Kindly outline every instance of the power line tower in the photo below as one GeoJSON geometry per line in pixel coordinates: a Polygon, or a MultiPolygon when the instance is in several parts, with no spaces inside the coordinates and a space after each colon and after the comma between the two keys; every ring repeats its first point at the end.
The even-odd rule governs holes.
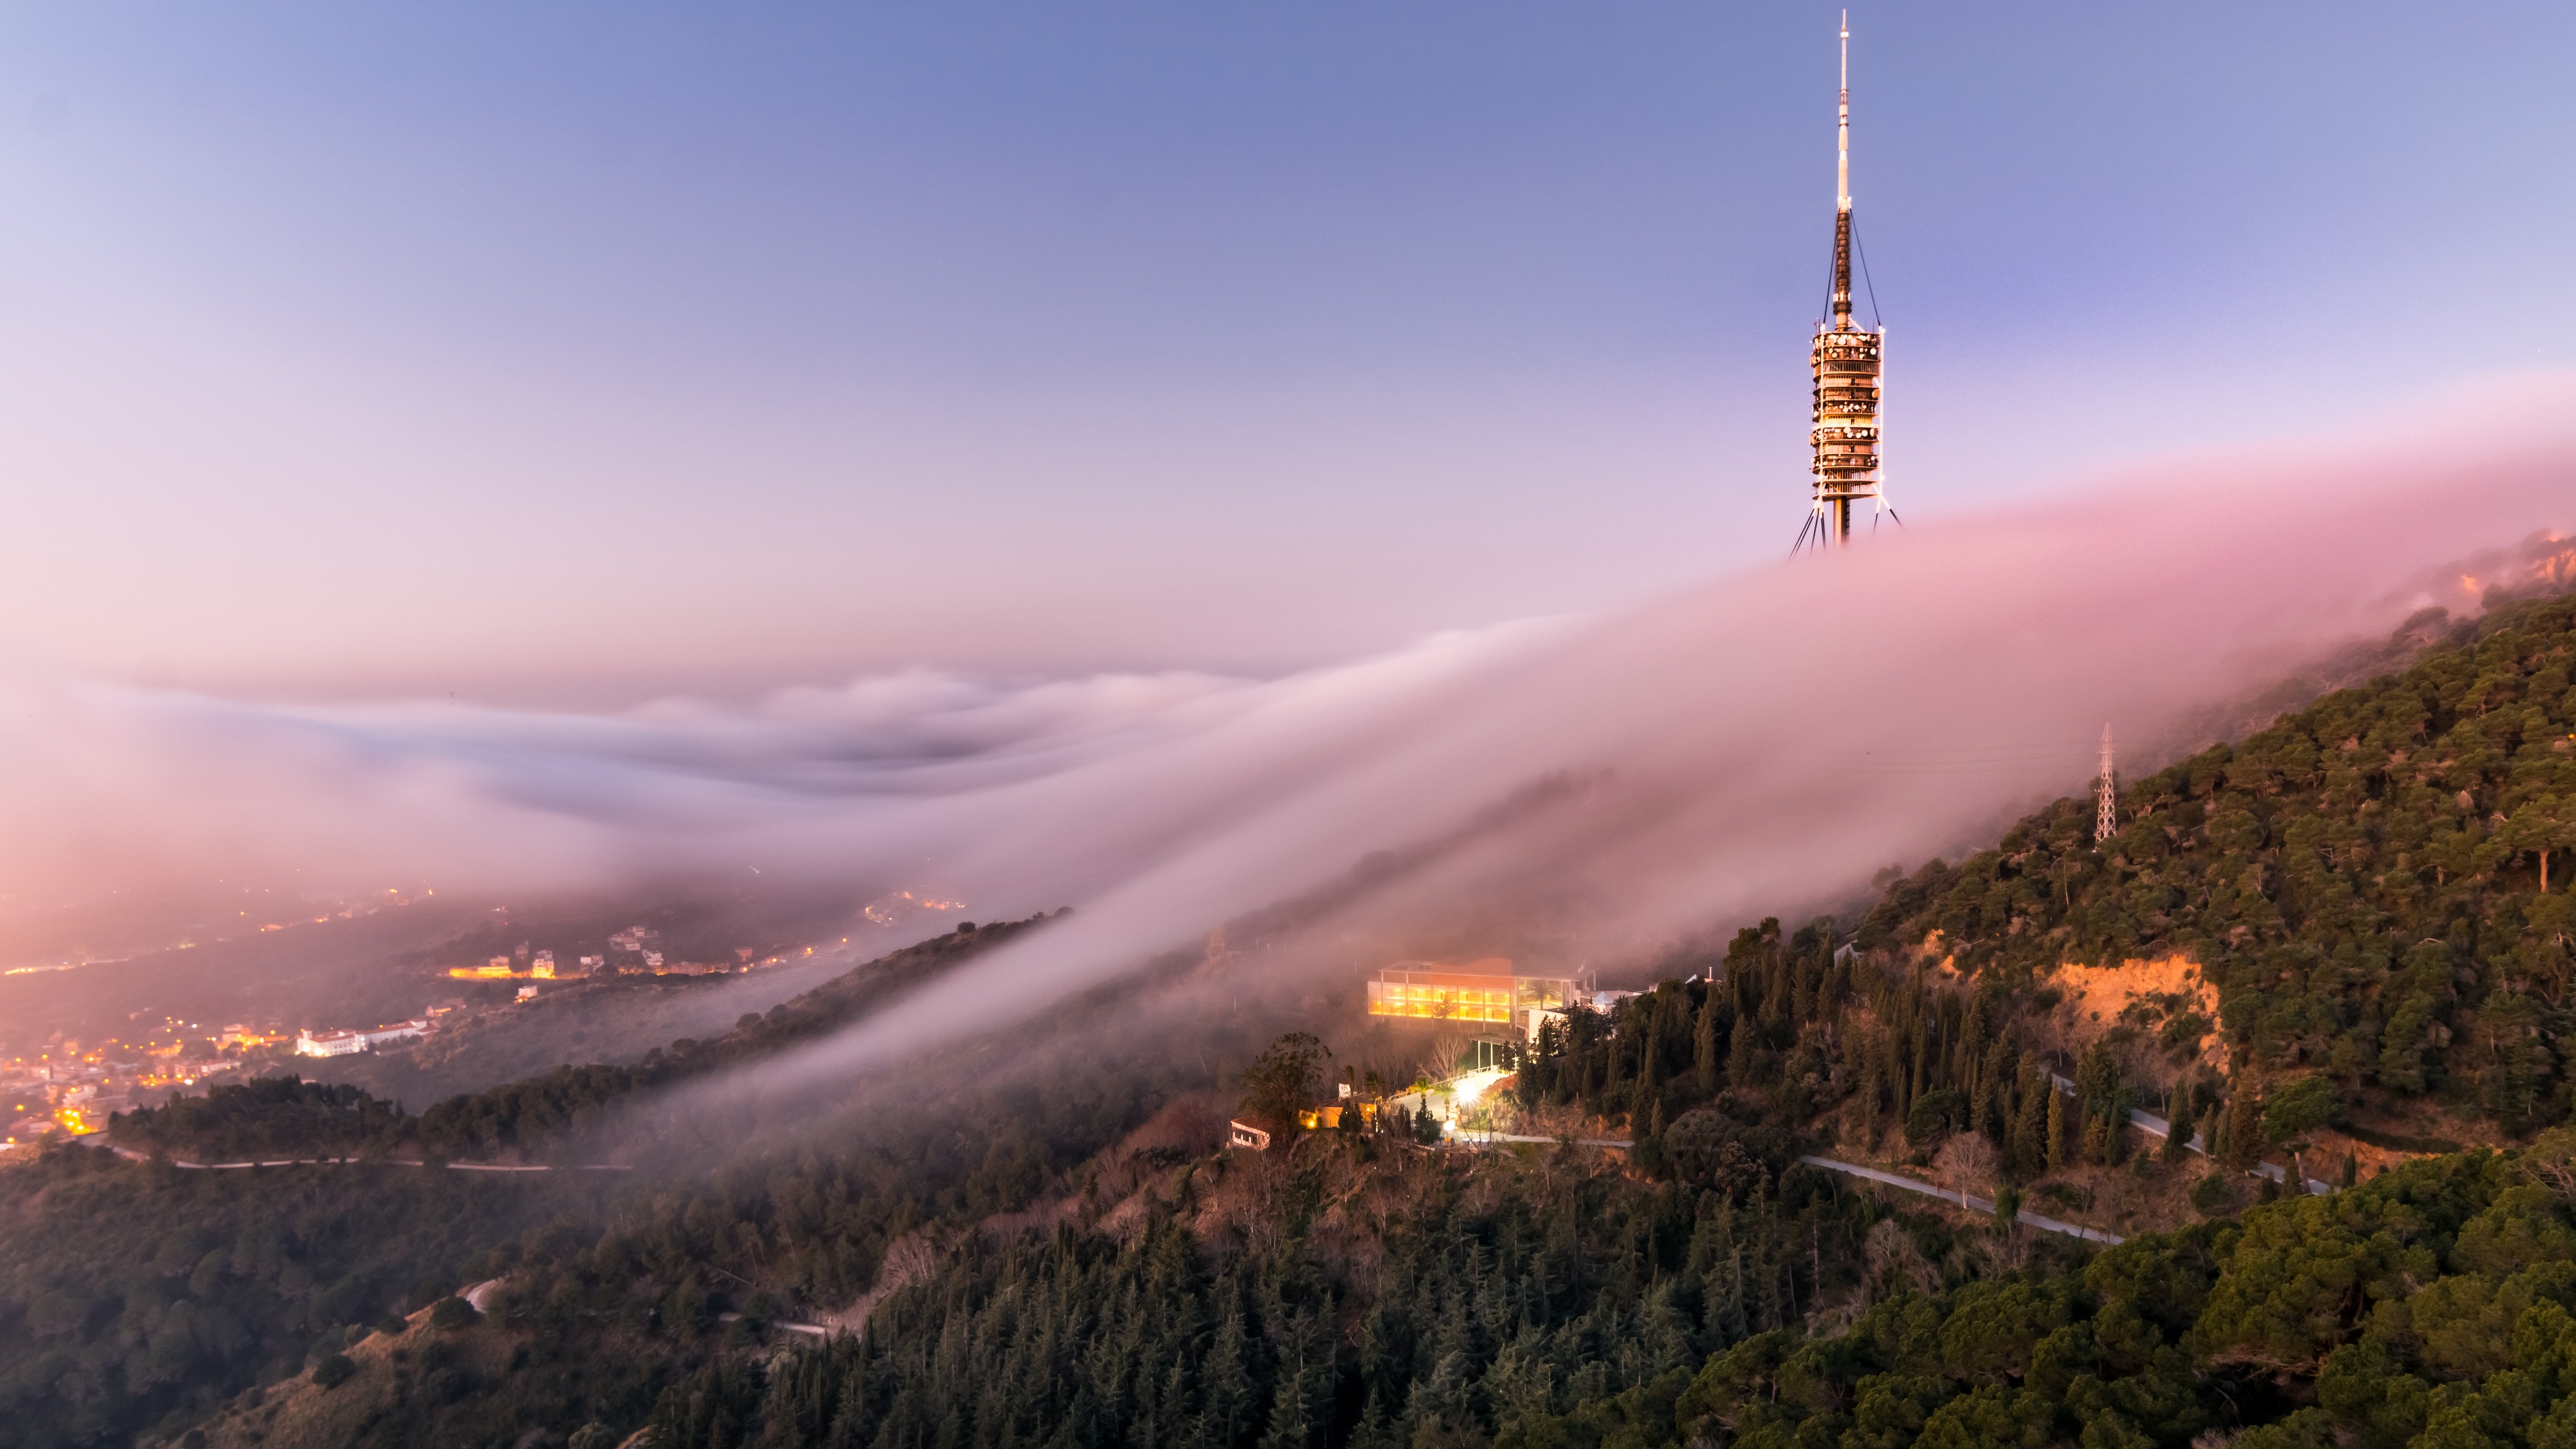
{"type": "MultiPolygon", "coordinates": [[[[1828,317],[1820,321],[1811,349],[1813,380],[1811,508],[1792,555],[1809,545],[1826,550],[1849,543],[1855,503],[1866,499],[1873,507],[1873,529],[1879,512],[1895,517],[1884,496],[1880,451],[1884,385],[1884,326],[1863,330],[1853,323],[1852,266],[1857,247],[1850,190],[1848,15],[1845,11],[1841,32],[1841,80],[1838,127],[1838,190],[1828,317]]],[[[1873,321],[1878,320],[1873,288],[1873,321]]]]}
{"type": "Polygon", "coordinates": [[[2101,741],[2100,771],[2097,783],[2097,816],[2096,833],[2097,847],[2116,833],[2117,825],[2114,745],[2111,726],[2106,722],[2101,741]]]}

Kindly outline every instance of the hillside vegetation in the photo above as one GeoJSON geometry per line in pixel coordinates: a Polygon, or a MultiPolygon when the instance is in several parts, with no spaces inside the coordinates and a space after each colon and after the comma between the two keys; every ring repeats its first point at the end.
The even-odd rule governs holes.
{"type": "MultiPolygon", "coordinates": [[[[12,1422],[26,1443],[399,1444],[611,1444],[641,1428],[658,1449],[1004,1445],[1379,1446],[1945,1445],[2576,1446],[2576,1105],[2560,1055],[2567,949],[2571,601],[2501,601],[2477,622],[2419,617],[2416,663],[2121,788],[2121,832],[2097,850],[2090,799],[2067,799],[2013,826],[1993,850],[1897,876],[1857,919],[1762,924],[1669,962],[1652,990],[1544,1030],[1507,1090],[1507,1116],[1553,1141],[1482,1153],[1423,1147],[1407,1120],[1300,1134],[1288,1111],[1329,1095],[1327,1044],[1365,1019],[1348,980],[1266,983],[1251,971],[1127,1030],[1136,995],[1109,991],[847,1102],[763,1101],[695,1125],[647,1113],[661,1174],[460,1184],[462,1175],[376,1165],[208,1175],[63,1149],[1,1180],[0,1330],[12,1422]],[[2216,993],[2166,992],[2096,1022],[2069,1011],[2077,973],[2135,959],[2195,960],[2216,993]],[[1994,1215],[1864,1186],[1797,1161],[1803,1153],[1863,1159],[2003,1200],[1994,1215]],[[2343,1192],[2286,1197],[2244,1169],[2300,1152],[2343,1192]],[[2015,1200],[2130,1238],[2103,1250],[2009,1222],[2015,1200]],[[383,1315],[487,1277],[486,1310],[385,1325],[383,1315]],[[2491,1149],[2410,1155],[2408,1132],[2428,1118],[2474,1124],[2491,1149]],[[1264,1117],[1279,1135],[1267,1154],[1217,1149],[1224,1108],[1264,1117]],[[866,1337],[795,1333],[847,1309],[870,1323],[866,1337]],[[2131,1107],[2170,1111],[2169,1140],[2130,1129],[2131,1107]],[[1634,1139],[1625,1153],[1573,1144],[1608,1131],[1634,1139]],[[2394,1142],[2363,1164],[2327,1144],[2394,1142]]],[[[605,1124],[868,1009],[892,979],[881,971],[633,1067],[571,1068],[420,1112],[309,1084],[259,1084],[119,1121],[121,1140],[191,1158],[269,1144],[579,1161],[614,1144],[605,1124]]],[[[951,941],[905,967],[918,980],[970,948],[951,941]]]]}
{"type": "Polygon", "coordinates": [[[2576,1105],[2563,1056],[2576,878],[2576,693],[2569,687],[2576,598],[2501,603],[2479,621],[2449,625],[2433,610],[2409,624],[2447,639],[2403,674],[2331,695],[2234,745],[2219,744],[2119,790],[2120,831],[2097,851],[2091,800],[2069,798],[2013,827],[1998,845],[1953,867],[1937,861],[1896,882],[1858,925],[1858,943],[1885,951],[1927,947],[1977,979],[2018,985],[2060,961],[2099,965],[2178,952],[2195,958],[2219,992],[2226,1053],[2257,1076],[2321,1072],[2346,1101],[2432,1099],[2486,1116],[2508,1135],[2564,1120],[2576,1105]]]}

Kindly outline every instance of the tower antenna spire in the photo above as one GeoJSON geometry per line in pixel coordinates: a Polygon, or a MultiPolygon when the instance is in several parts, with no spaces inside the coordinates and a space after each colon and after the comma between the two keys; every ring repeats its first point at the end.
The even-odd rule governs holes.
{"type": "Polygon", "coordinates": [[[1849,329],[1852,306],[1852,201],[1850,191],[1850,111],[1848,61],[1849,39],[1848,14],[1845,10],[1840,31],[1840,87],[1838,96],[1837,163],[1837,201],[1831,303],[1834,324],[1837,330],[1849,329]]]}
{"type": "Polygon", "coordinates": [[[1851,208],[1849,180],[1849,124],[1850,120],[1848,56],[1849,40],[1848,13],[1846,9],[1842,14],[1840,34],[1840,79],[1838,133],[1838,212],[1848,213],[1851,208]]]}

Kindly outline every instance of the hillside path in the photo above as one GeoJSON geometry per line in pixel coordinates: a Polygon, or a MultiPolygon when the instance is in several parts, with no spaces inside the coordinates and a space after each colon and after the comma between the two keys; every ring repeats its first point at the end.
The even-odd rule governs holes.
{"type": "MultiPolygon", "coordinates": [[[[421,1159],[338,1157],[318,1157],[298,1159],[253,1160],[233,1162],[206,1163],[169,1159],[173,1167],[188,1170],[232,1170],[303,1165],[386,1165],[418,1168],[428,1165],[421,1159]]],[[[630,1167],[622,1164],[522,1165],[450,1162],[445,1165],[450,1170],[511,1173],[566,1171],[630,1171],[630,1167]]],[[[139,1162],[150,1162],[152,1154],[107,1143],[107,1150],[124,1159],[139,1162]]]]}
{"type": "MultiPolygon", "coordinates": [[[[1953,1193],[1934,1185],[1871,1167],[1811,1155],[1798,1158],[1800,1163],[1920,1193],[1960,1205],[1970,1211],[1992,1215],[1995,1206],[1992,1201],[1961,1192],[1953,1193]]],[[[2031,1227],[2109,1245],[2116,1245],[2124,1241],[2123,1237],[2021,1210],[2016,1215],[2017,1222],[2031,1227]]]]}

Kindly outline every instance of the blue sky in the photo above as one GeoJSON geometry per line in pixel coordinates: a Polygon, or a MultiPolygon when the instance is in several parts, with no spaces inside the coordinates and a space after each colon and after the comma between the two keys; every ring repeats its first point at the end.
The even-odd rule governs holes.
{"type": "MultiPolygon", "coordinates": [[[[1805,354],[1831,229],[1833,6],[1441,4],[903,4],[79,7],[0,9],[0,465],[14,518],[0,540],[0,651],[84,674],[258,694],[435,694],[607,704],[676,689],[732,692],[918,663],[1012,672],[1165,665],[1274,670],[1499,619],[1615,604],[1778,555],[1804,510],[1805,354]]],[[[2197,448],[2347,429],[2501,370],[2567,367],[2575,105],[2556,73],[2576,34],[2567,6],[1907,5],[1855,11],[1855,197],[1890,329],[1890,474],[1901,508],[1925,525],[2197,448]]]]}

